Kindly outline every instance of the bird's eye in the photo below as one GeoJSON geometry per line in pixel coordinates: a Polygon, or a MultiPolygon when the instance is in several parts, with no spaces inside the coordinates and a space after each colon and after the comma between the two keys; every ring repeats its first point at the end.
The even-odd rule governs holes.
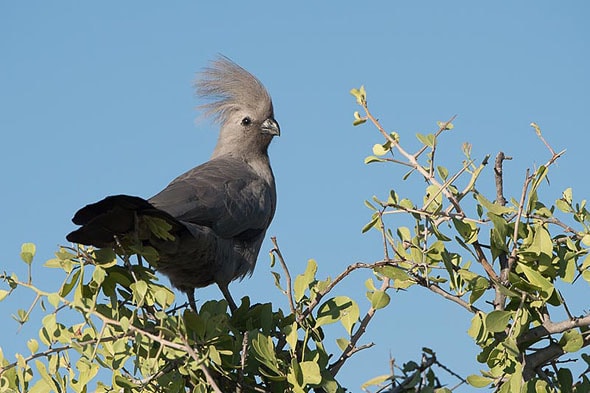
{"type": "Polygon", "coordinates": [[[251,124],[252,120],[248,117],[246,117],[242,119],[241,123],[243,126],[247,126],[251,124]]]}

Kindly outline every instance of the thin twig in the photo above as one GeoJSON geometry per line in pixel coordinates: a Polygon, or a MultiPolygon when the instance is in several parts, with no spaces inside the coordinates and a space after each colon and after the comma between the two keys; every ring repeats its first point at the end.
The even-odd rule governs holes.
{"type": "MultiPolygon", "coordinates": [[[[513,242],[513,248],[510,256],[508,260],[507,272],[510,272],[514,263],[516,262],[516,256],[518,248],[518,231],[521,218],[523,213],[527,190],[532,178],[529,174],[531,172],[527,168],[525,176],[525,182],[524,182],[519,203],[518,210],[514,225],[514,229],[512,238],[513,242]]],[[[506,275],[506,278],[502,277],[503,281],[501,282],[507,282],[508,277],[506,275]]]]}
{"type": "MultiPolygon", "coordinates": [[[[494,306],[496,310],[505,310],[506,295],[500,290],[500,285],[506,285],[508,281],[509,271],[510,273],[508,258],[505,252],[503,252],[498,256],[500,267],[500,275],[499,282],[494,283],[495,289],[495,293],[494,306]]],[[[499,152],[496,157],[494,169],[496,190],[496,202],[502,206],[505,206],[507,202],[504,196],[503,189],[503,161],[507,159],[511,159],[510,157],[506,157],[503,152],[499,152]]]]}
{"type": "Polygon", "coordinates": [[[504,152],[499,152],[496,157],[494,169],[496,189],[496,202],[502,206],[506,206],[506,200],[503,193],[503,161],[512,159],[505,156],[504,152]]]}
{"type": "Polygon", "coordinates": [[[488,261],[482,249],[481,244],[477,241],[473,242],[473,246],[477,256],[477,258],[488,275],[491,281],[498,282],[499,280],[497,275],[488,261]]]}
{"type": "Polygon", "coordinates": [[[388,134],[377,119],[372,115],[367,106],[366,102],[363,102],[362,105],[369,120],[376,126],[379,131],[385,138],[385,139],[391,143],[392,148],[395,147],[412,165],[428,182],[438,187],[453,206],[459,215],[460,214],[464,213],[457,200],[450,191],[439,182],[435,177],[430,175],[418,162],[415,156],[406,151],[401,146],[392,136],[388,134]]]}
{"type": "MultiPolygon", "coordinates": [[[[453,115],[448,121],[442,124],[441,125],[436,133],[434,135],[436,139],[441,133],[445,131],[450,124],[456,119],[457,115],[453,115]]],[[[423,145],[418,152],[414,153],[414,155],[417,159],[427,148],[427,145],[423,145]]]]}
{"type": "Polygon", "coordinates": [[[365,263],[359,262],[350,265],[342,272],[331,282],[327,286],[323,291],[318,292],[309,304],[297,318],[297,321],[300,322],[308,316],[319,303],[324,296],[332,290],[335,286],[352,272],[359,269],[373,269],[380,266],[391,265],[394,261],[379,261],[381,262],[369,263],[365,263]]]}
{"type": "Polygon", "coordinates": [[[283,269],[285,273],[286,278],[287,290],[287,295],[289,303],[290,310],[293,315],[296,311],[295,307],[295,303],[293,298],[292,283],[292,279],[289,270],[285,261],[278,245],[277,239],[274,236],[270,238],[274,248],[270,251],[276,254],[283,269]]]}
{"type": "MultiPolygon", "coordinates": [[[[366,331],[367,326],[373,317],[376,311],[375,307],[370,307],[369,309],[361,321],[358,328],[351,338],[349,343],[336,362],[332,363],[328,368],[334,378],[336,375],[347,360],[355,353],[361,350],[372,346],[374,344],[369,344],[358,347],[356,345],[358,341],[366,331]]],[[[385,291],[389,287],[390,279],[384,277],[380,290],[385,291]]]]}
{"type": "Polygon", "coordinates": [[[243,385],[245,365],[247,356],[247,352],[249,340],[248,331],[245,331],[243,337],[242,346],[242,350],[240,362],[240,368],[238,374],[238,381],[236,389],[236,393],[242,393],[242,385],[243,385]]]}
{"type": "Polygon", "coordinates": [[[210,385],[214,392],[219,393],[224,393],[219,387],[211,374],[209,370],[205,365],[205,362],[203,362],[201,357],[197,354],[188,342],[187,342],[185,337],[181,337],[184,343],[184,349],[199,365],[199,367],[205,376],[208,384],[210,385]]]}
{"type": "Polygon", "coordinates": [[[406,391],[407,387],[407,384],[414,380],[415,376],[422,373],[430,367],[436,362],[436,357],[433,355],[424,359],[421,364],[415,372],[409,375],[395,387],[385,393],[398,393],[406,391]]]}
{"type": "Polygon", "coordinates": [[[379,213],[379,224],[380,222],[379,229],[382,234],[383,245],[384,251],[384,257],[386,261],[390,260],[388,249],[388,244],[386,232],[385,227],[383,221],[383,215],[386,208],[387,207],[383,207],[383,208],[379,213]]]}
{"type": "Polygon", "coordinates": [[[476,313],[480,311],[478,308],[467,302],[461,298],[446,291],[436,284],[431,282],[427,282],[425,278],[421,277],[416,277],[418,284],[426,288],[448,300],[449,300],[459,305],[464,308],[468,311],[472,313],[476,313]]]}

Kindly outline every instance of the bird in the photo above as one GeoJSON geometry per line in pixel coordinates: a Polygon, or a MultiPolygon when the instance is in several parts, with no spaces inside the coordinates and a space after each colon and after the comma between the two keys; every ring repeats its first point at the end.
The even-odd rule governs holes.
{"type": "Polygon", "coordinates": [[[218,139],[210,159],[174,179],[160,192],[148,199],[130,195],[112,195],[79,209],[71,220],[80,227],[65,236],[69,242],[100,248],[115,248],[126,242],[136,241],[143,247],[151,247],[157,251],[157,259],[151,262],[156,270],[167,276],[173,286],[186,294],[191,308],[196,312],[195,289],[217,284],[233,313],[237,308],[227,286],[234,280],[241,279],[253,273],[263,240],[275,213],[277,198],[275,180],[267,150],[273,138],[280,135],[280,124],[275,120],[272,100],[267,90],[256,77],[228,58],[220,55],[203,70],[195,84],[197,94],[207,102],[201,106],[204,115],[220,126],[218,139]]]}

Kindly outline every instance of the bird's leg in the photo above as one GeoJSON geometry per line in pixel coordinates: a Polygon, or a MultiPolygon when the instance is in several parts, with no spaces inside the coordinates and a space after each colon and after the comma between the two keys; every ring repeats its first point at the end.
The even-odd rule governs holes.
{"type": "Polygon", "coordinates": [[[189,304],[193,311],[197,314],[199,314],[198,313],[195,300],[195,291],[194,289],[190,289],[185,292],[187,296],[189,304]]]}
{"type": "Polygon", "coordinates": [[[237,308],[236,304],[233,299],[230,293],[228,288],[228,284],[224,284],[218,283],[218,285],[223,295],[228,303],[231,313],[233,314],[237,308]]]}

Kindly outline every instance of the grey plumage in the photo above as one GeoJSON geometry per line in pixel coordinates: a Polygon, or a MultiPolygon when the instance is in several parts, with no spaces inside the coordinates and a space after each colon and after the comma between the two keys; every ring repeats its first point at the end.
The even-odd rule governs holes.
{"type": "Polygon", "coordinates": [[[194,289],[217,283],[232,309],[236,307],[228,290],[228,284],[235,279],[240,279],[253,272],[258,254],[267,229],[274,215],[276,204],[275,182],[267,151],[272,138],[281,134],[278,124],[274,119],[272,101],[264,86],[251,74],[225,57],[221,57],[202,73],[196,84],[197,93],[210,102],[202,106],[205,115],[213,117],[221,126],[218,141],[210,160],[178,177],[159,193],[147,200],[137,197],[123,195],[111,196],[81,209],[74,215],[73,222],[82,226],[66,236],[69,241],[99,247],[115,247],[115,238],[132,235],[146,245],[154,247],[160,254],[155,268],[169,277],[173,286],[187,293],[194,309],[194,289]],[[165,240],[146,229],[155,217],[170,224],[173,240],[165,240]]]}

